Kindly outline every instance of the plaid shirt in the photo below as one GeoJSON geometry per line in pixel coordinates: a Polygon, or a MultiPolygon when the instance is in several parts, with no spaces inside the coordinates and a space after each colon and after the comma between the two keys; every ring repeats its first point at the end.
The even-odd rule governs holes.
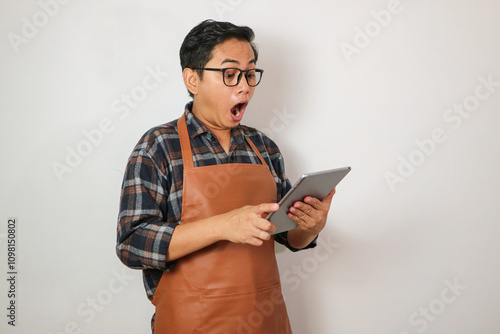
{"type": "MultiPolygon", "coordinates": [[[[151,300],[164,271],[172,268],[176,261],[166,262],[166,255],[174,229],[180,223],[183,191],[183,168],[182,155],[177,128],[177,120],[151,129],[141,138],[130,156],[123,180],[117,234],[117,244],[116,249],[118,256],[125,265],[134,269],[142,269],[145,288],[148,298],[151,300]]],[[[246,135],[251,139],[267,163],[276,182],[278,202],[291,187],[284,171],[284,162],[281,154],[275,143],[261,132],[249,127],[240,125],[232,129],[230,153],[228,156],[213,134],[191,113],[192,101],[186,105],[186,121],[192,147],[194,167],[230,163],[245,163],[260,164],[260,160],[245,140],[246,135]]],[[[275,240],[293,251],[298,251],[288,244],[286,232],[276,235],[275,240]]],[[[313,241],[306,249],[316,246],[313,241]]]]}

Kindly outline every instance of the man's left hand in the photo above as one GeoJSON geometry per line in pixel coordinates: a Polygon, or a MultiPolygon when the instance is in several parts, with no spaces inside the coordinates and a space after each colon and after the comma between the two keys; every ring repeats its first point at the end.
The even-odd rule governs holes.
{"type": "Polygon", "coordinates": [[[294,203],[289,212],[288,217],[295,221],[298,225],[297,229],[301,230],[306,233],[312,236],[317,236],[326,225],[327,217],[335,190],[334,188],[322,201],[316,198],[309,196],[305,197],[303,202],[298,201],[294,203]]]}

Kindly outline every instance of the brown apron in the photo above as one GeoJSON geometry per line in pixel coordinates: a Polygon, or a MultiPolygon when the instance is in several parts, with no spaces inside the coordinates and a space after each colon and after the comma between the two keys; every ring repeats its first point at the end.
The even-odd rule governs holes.
{"type": "MultiPolygon", "coordinates": [[[[221,241],[181,258],[171,271],[165,271],[154,294],[153,303],[156,307],[154,334],[181,333],[231,334],[241,333],[270,334],[292,334],[284,301],[282,296],[280,280],[274,250],[274,241],[272,237],[260,247],[221,241]]],[[[184,168],[182,213],[181,222],[183,224],[220,214],[247,205],[275,202],[277,194],[275,181],[265,161],[252,142],[247,137],[247,141],[258,156],[262,164],[226,164],[198,167],[194,168],[192,152],[184,114],[178,121],[178,129],[181,145],[184,168]]]]}

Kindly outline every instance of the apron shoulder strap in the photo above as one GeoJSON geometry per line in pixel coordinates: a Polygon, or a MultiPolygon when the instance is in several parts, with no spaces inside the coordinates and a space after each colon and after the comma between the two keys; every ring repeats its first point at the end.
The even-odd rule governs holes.
{"type": "Polygon", "coordinates": [[[179,137],[181,148],[183,162],[184,168],[194,168],[193,156],[191,146],[189,135],[185,118],[185,113],[178,119],[177,124],[179,137]]]}
{"type": "Polygon", "coordinates": [[[256,154],[259,158],[262,164],[262,165],[266,165],[266,163],[264,159],[259,151],[249,137],[245,137],[246,140],[256,154]]]}

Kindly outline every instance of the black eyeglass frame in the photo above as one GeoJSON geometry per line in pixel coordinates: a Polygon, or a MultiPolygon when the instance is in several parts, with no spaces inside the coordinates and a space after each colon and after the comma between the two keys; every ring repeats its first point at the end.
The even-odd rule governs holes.
{"type": "Polygon", "coordinates": [[[245,78],[247,82],[247,84],[251,87],[255,87],[261,82],[264,70],[255,68],[257,69],[242,70],[238,68],[235,68],[231,67],[229,68],[192,68],[190,69],[197,70],[218,71],[222,72],[223,76],[223,82],[226,86],[230,87],[234,87],[238,85],[240,83],[243,73],[245,74],[245,78]],[[225,72],[228,70],[236,70],[240,71],[239,75],[238,76],[236,84],[232,85],[227,85],[225,77],[225,72]],[[247,73],[253,71],[260,73],[259,81],[254,85],[251,85],[248,80],[247,73]]]}

